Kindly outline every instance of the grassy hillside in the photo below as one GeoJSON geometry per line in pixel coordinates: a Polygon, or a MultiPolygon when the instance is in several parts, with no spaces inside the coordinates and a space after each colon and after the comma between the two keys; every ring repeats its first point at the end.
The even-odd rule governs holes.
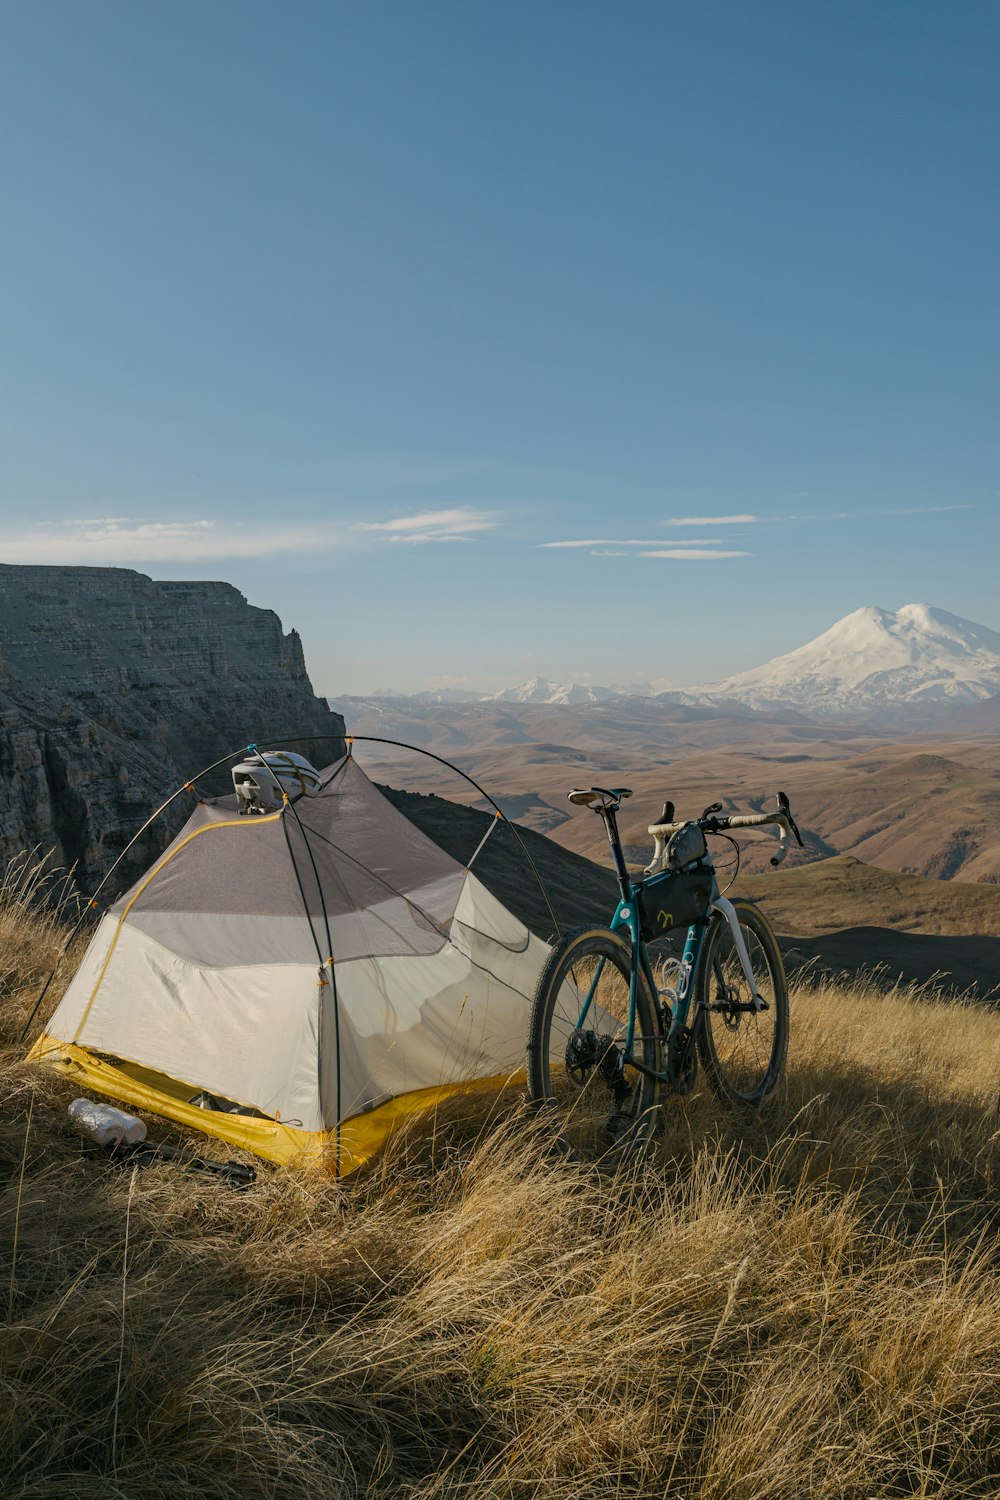
{"type": "Polygon", "coordinates": [[[981,999],[1000,997],[1000,888],[995,885],[932,879],[871,866],[851,856],[838,856],[806,866],[739,878],[732,891],[759,901],[779,935],[787,961],[817,960],[824,968],[837,972],[880,967],[888,978],[922,983],[930,980],[981,999]]]}
{"type": "Polygon", "coordinates": [[[943,937],[987,935],[1000,938],[1000,885],[941,880],[879,868],[846,854],[801,867],[788,867],[761,875],[741,877],[733,890],[766,904],[771,919],[786,929],[809,935],[863,924],[943,937]]]}
{"type": "MultiPolygon", "coordinates": [[[[0,906],[0,1297],[4,1311],[0,1366],[0,1490],[36,1500],[162,1496],[171,1500],[310,1500],[320,1496],[403,1500],[663,1496],[708,1500],[914,1496],[985,1500],[1000,1492],[1000,1015],[986,1008],[942,1003],[913,992],[821,986],[794,992],[788,1081],[758,1116],[720,1109],[703,1088],[669,1103],[655,1157],[628,1180],[606,1182],[543,1155],[514,1089],[414,1126],[364,1174],[341,1184],[261,1165],[257,1185],[242,1195],[165,1166],[141,1172],[119,1168],[76,1136],[65,1115],[72,1088],[23,1062],[14,1038],[60,934],[13,891],[0,906]]],[[[152,1136],[173,1139],[168,1125],[150,1120],[152,1136]]]]}
{"type": "Polygon", "coordinates": [[[496,816],[442,798],[381,786],[380,791],[423,832],[463,864],[474,858],[473,871],[486,887],[544,941],[553,941],[556,934],[587,921],[608,922],[619,897],[609,858],[602,866],[560,847],[536,831],[496,822],[496,816]]]}

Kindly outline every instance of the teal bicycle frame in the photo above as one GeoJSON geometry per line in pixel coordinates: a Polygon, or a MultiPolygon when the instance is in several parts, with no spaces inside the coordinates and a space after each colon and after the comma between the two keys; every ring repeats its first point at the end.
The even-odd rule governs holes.
{"type": "MultiPolygon", "coordinates": [[[[778,792],[776,813],[722,814],[722,804],[716,801],[691,823],[675,823],[673,802],[665,802],[660,821],[648,827],[655,840],[653,857],[645,877],[657,880],[668,869],[699,874],[698,889],[705,892],[704,907],[687,928],[681,958],[663,965],[659,987],[643,935],[642,895],[647,881],[632,881],[616,823],[621,800],[632,795],[630,789],[595,787],[570,791],[569,801],[600,814],[608,836],[619,893],[617,908],[606,932],[622,936],[622,957],[599,956],[583,996],[577,988],[575,1036],[582,1038],[607,962],[612,961],[624,977],[624,932],[629,932],[629,999],[624,1044],[607,1037],[618,1058],[617,1068],[626,1066],[683,1092],[694,1078],[689,1066],[695,1045],[710,1057],[713,1045],[706,1029],[709,1012],[722,1012],[728,1018],[769,1009],[772,1002],[759,991],[737,907],[721,893],[703,835],[729,835],[729,830],[777,825],[780,830],[778,848],[769,861],[773,867],[783,862],[791,836],[804,846],[785,792],[778,792]],[[667,1044],[659,1069],[635,1057],[639,985],[648,984],[656,1045],[667,1044]],[[734,997],[731,978],[723,971],[730,958],[716,938],[726,927],[748,988],[745,997],[734,997]],[[702,835],[689,859],[672,846],[673,839],[696,827],[702,835]],[[718,985],[713,989],[703,969],[710,963],[718,985]]],[[[583,929],[565,942],[599,938],[603,929],[583,929]]],[[[767,960],[769,973],[781,966],[777,949],[767,960]]],[[[782,1028],[787,1024],[787,1005],[781,976],[782,1028]]],[[[687,905],[685,916],[698,908],[687,905]]],[[[529,1074],[533,1058],[529,1047],[529,1074]]]]}
{"type": "MultiPolygon", "coordinates": [[[[629,895],[623,894],[610,925],[610,930],[616,932],[626,928],[630,932],[634,960],[631,966],[629,1012],[625,1051],[629,1064],[646,1071],[633,1057],[637,995],[640,969],[647,982],[661,1023],[663,1019],[661,996],[641,931],[641,922],[634,888],[627,876],[629,895]]],[[[708,920],[689,926],[679,966],[675,1000],[670,1009],[670,1025],[668,1036],[686,1025],[708,920]]],[[[582,1005],[577,1023],[577,1029],[583,1029],[603,972],[605,960],[601,959],[597,966],[582,1005]]],[[[711,908],[720,899],[717,884],[713,881],[711,908]]],[[[667,1081],[667,1073],[655,1075],[663,1081],[667,1081]]],[[[748,979],[753,983],[750,967],[747,961],[748,979]]]]}
{"type": "MultiPolygon", "coordinates": [[[[629,1065],[664,1082],[672,1082],[670,1070],[654,1073],[633,1057],[639,976],[640,971],[648,983],[659,1024],[662,1028],[664,991],[658,988],[642,933],[637,891],[626,866],[615,819],[616,807],[602,810],[611,847],[621,898],[609,928],[613,932],[629,930],[633,960],[630,967],[629,1012],[625,1046],[625,1057],[629,1065]]],[[[675,988],[671,995],[669,1028],[666,1037],[667,1042],[686,1027],[697,982],[709,917],[715,911],[726,917],[755,1008],[764,1008],[734,907],[720,892],[714,876],[703,919],[690,925],[687,930],[675,988]]],[[[578,1015],[577,1030],[583,1029],[604,969],[605,959],[600,959],[578,1015]]],[[[700,1017],[695,1017],[695,1025],[690,1028],[693,1039],[700,1017]]]]}
{"type": "MultiPolygon", "coordinates": [[[[631,897],[621,899],[610,927],[613,932],[626,928],[630,931],[634,959],[630,974],[629,1014],[625,1055],[634,1066],[633,1051],[638,982],[640,969],[649,984],[661,1025],[664,1018],[661,996],[641,931],[638,903],[633,889],[631,897]]],[[[670,1025],[668,1035],[686,1026],[708,920],[688,926],[679,967],[674,1003],[670,1006],[670,1025]]],[[[719,896],[717,884],[713,879],[712,902],[719,896]]],[[[592,986],[585,1009],[589,1007],[596,986],[592,986]]]]}

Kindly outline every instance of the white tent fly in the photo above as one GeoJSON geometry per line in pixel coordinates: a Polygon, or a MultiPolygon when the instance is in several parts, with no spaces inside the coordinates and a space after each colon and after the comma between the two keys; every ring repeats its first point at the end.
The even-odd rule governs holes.
{"type": "Polygon", "coordinates": [[[92,1089],[220,1137],[273,1160],[321,1163],[340,1175],[355,1168],[381,1144],[394,1122],[480,1080],[509,1078],[523,1067],[529,1000],[548,949],[471,874],[394,809],[348,755],[268,812],[236,778],[238,795],[201,802],[162,857],[106,913],[69,988],[31,1053],[92,1089]]]}

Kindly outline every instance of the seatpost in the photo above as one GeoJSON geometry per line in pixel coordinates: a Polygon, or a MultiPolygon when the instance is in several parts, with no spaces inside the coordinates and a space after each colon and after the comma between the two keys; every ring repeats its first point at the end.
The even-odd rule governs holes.
{"type": "Polygon", "coordinates": [[[631,900],[633,894],[631,881],[626,865],[617,824],[616,816],[618,808],[615,804],[602,804],[597,810],[604,821],[612,853],[613,861],[622,899],[626,901],[631,900]]]}

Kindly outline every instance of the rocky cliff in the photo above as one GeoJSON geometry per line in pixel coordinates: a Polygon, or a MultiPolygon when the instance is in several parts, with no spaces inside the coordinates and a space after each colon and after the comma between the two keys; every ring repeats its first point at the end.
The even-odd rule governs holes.
{"type": "MultiPolygon", "coordinates": [[[[344,721],[313,694],[297,633],[285,634],[274,612],[254,607],[232,586],[215,582],[158,582],[125,568],[0,566],[0,867],[21,849],[52,849],[56,863],[76,866],[80,888],[89,890],[150,812],[179,785],[214,760],[248,743],[280,739],[322,767],[340,755],[344,721]],[[325,735],[324,743],[295,743],[295,737],[325,735]]],[[[172,819],[137,850],[129,873],[144,865],[190,809],[183,797],[172,819]]],[[[206,790],[225,789],[217,778],[206,790]]]]}

